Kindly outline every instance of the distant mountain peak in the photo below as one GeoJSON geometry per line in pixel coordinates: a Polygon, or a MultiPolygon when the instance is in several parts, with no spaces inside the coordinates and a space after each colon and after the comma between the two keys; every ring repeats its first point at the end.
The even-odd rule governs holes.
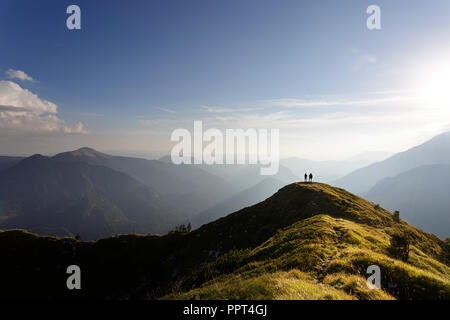
{"type": "Polygon", "coordinates": [[[31,156],[24,159],[17,164],[26,163],[35,163],[41,161],[48,160],[48,157],[44,156],[41,154],[35,154],[31,156]]]}
{"type": "Polygon", "coordinates": [[[35,154],[31,156],[26,159],[44,159],[48,158],[46,157],[41,154],[35,154]]]}
{"type": "Polygon", "coordinates": [[[25,171],[29,169],[33,170],[37,168],[41,168],[47,166],[50,160],[50,158],[42,155],[43,154],[35,154],[31,156],[30,156],[19,161],[12,166],[11,166],[10,170],[15,171],[25,171]]]}
{"type": "Polygon", "coordinates": [[[103,157],[101,158],[111,157],[108,155],[100,152],[92,148],[87,147],[83,147],[76,150],[60,153],[54,156],[55,159],[59,159],[62,160],[67,159],[71,159],[75,160],[78,158],[96,158],[103,157]]]}
{"type": "Polygon", "coordinates": [[[360,168],[333,182],[336,185],[346,189],[352,192],[361,193],[367,192],[378,182],[385,178],[397,176],[399,174],[424,165],[441,164],[450,164],[450,132],[445,132],[421,144],[404,151],[395,154],[385,160],[371,164],[365,167],[360,168]]]}
{"type": "Polygon", "coordinates": [[[76,150],[77,151],[81,151],[85,152],[83,151],[90,152],[98,152],[98,151],[92,148],[88,147],[82,147],[76,150]]]}
{"type": "Polygon", "coordinates": [[[93,157],[106,155],[92,148],[87,147],[83,147],[71,152],[72,155],[77,156],[86,156],[93,157]]]}

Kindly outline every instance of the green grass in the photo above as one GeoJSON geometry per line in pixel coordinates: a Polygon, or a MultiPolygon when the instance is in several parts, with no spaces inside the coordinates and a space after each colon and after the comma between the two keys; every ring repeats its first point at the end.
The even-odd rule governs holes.
{"type": "Polygon", "coordinates": [[[354,297],[342,291],[327,285],[319,283],[313,278],[297,270],[293,270],[286,272],[281,272],[267,273],[259,276],[246,278],[238,274],[221,278],[215,281],[208,282],[200,288],[197,288],[186,293],[176,294],[169,294],[161,299],[176,299],[197,300],[202,299],[225,300],[235,299],[244,300],[328,300],[352,300],[354,297]]]}
{"type": "MultiPolygon", "coordinates": [[[[319,285],[321,291],[324,284],[334,285],[341,283],[335,289],[356,299],[392,299],[396,297],[404,299],[416,298],[427,299],[450,299],[449,267],[423,252],[414,245],[422,246],[423,238],[428,239],[428,235],[419,232],[412,247],[412,252],[408,263],[392,259],[386,254],[392,228],[375,228],[339,218],[335,218],[325,215],[319,215],[298,222],[278,232],[262,244],[252,250],[232,251],[190,274],[185,281],[183,289],[201,286],[180,294],[180,299],[196,297],[214,297],[218,299],[239,299],[243,298],[250,299],[254,296],[260,296],[263,286],[250,286],[245,290],[230,283],[231,288],[224,297],[215,292],[226,287],[229,280],[246,278],[245,283],[256,285],[266,276],[271,277],[281,271],[296,270],[307,273],[315,282],[307,282],[311,285],[319,285]],[[374,264],[380,266],[382,274],[382,290],[370,290],[365,281],[367,267],[374,264]],[[331,258],[326,268],[323,283],[316,283],[321,277],[319,265],[327,259],[331,258]],[[207,282],[205,288],[200,285],[207,282]]],[[[436,253],[437,248],[433,246],[428,251],[436,253]]],[[[293,293],[287,294],[283,297],[294,297],[293,293]]],[[[173,294],[165,298],[173,298],[177,296],[173,294]]]]}
{"type": "Polygon", "coordinates": [[[382,290],[378,289],[372,289],[368,287],[366,282],[366,278],[356,275],[341,273],[332,273],[327,275],[323,281],[324,283],[332,286],[337,289],[341,290],[354,297],[361,300],[394,300],[395,298],[389,294],[382,290]]]}

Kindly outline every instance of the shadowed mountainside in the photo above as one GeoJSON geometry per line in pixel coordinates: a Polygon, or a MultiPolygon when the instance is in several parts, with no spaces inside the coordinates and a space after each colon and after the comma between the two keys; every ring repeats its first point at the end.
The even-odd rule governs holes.
{"type": "Polygon", "coordinates": [[[395,176],[399,174],[423,165],[444,164],[450,164],[450,132],[448,132],[437,136],[426,142],[420,145],[403,152],[398,153],[383,161],[375,163],[363,168],[357,170],[333,182],[334,185],[344,188],[352,192],[359,193],[363,193],[367,192],[378,182],[385,178],[395,176]]]}
{"type": "Polygon", "coordinates": [[[0,172],[4,170],[8,169],[13,166],[25,158],[21,157],[17,157],[5,156],[0,156],[0,172]]]}
{"type": "Polygon", "coordinates": [[[177,215],[177,211],[165,202],[159,194],[123,173],[101,166],[95,166],[80,162],[64,162],[39,155],[35,155],[21,161],[13,167],[0,173],[0,227],[5,228],[25,228],[42,234],[73,235],[79,233],[84,239],[96,239],[120,233],[129,233],[135,231],[145,233],[159,233],[168,232],[175,224],[185,221],[177,215]]]}
{"type": "Polygon", "coordinates": [[[387,178],[377,183],[365,196],[372,201],[379,204],[392,211],[399,210],[403,219],[416,226],[428,232],[432,232],[442,238],[450,236],[450,197],[448,196],[450,188],[450,165],[431,165],[429,166],[422,166],[408,171],[393,177],[387,178]]]}
{"type": "Polygon", "coordinates": [[[93,149],[84,147],[74,151],[61,153],[54,156],[53,159],[66,162],[82,162],[94,165],[104,166],[127,174],[156,191],[169,202],[174,204],[175,207],[182,208],[186,219],[192,215],[206,209],[211,206],[229,197],[234,191],[228,182],[219,177],[193,165],[175,165],[169,162],[128,157],[114,156],[99,152],[93,149]]]}

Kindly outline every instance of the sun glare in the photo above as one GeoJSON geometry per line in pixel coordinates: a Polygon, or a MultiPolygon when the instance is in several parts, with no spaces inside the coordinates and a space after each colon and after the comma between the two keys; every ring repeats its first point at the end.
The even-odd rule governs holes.
{"type": "Polygon", "coordinates": [[[423,96],[424,100],[429,103],[435,106],[439,106],[443,107],[450,106],[450,62],[446,62],[444,63],[440,63],[428,68],[424,73],[424,79],[417,79],[422,82],[423,96]]]}

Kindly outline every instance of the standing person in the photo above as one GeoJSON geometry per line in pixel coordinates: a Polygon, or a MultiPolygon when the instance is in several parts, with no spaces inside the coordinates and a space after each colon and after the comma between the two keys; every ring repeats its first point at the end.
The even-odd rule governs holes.
{"type": "Polygon", "coordinates": [[[311,172],[309,175],[309,181],[312,182],[313,178],[313,176],[311,172]]]}
{"type": "Polygon", "coordinates": [[[307,182],[308,180],[307,181],[308,177],[307,173],[305,173],[304,176],[304,181],[307,182]]]}

